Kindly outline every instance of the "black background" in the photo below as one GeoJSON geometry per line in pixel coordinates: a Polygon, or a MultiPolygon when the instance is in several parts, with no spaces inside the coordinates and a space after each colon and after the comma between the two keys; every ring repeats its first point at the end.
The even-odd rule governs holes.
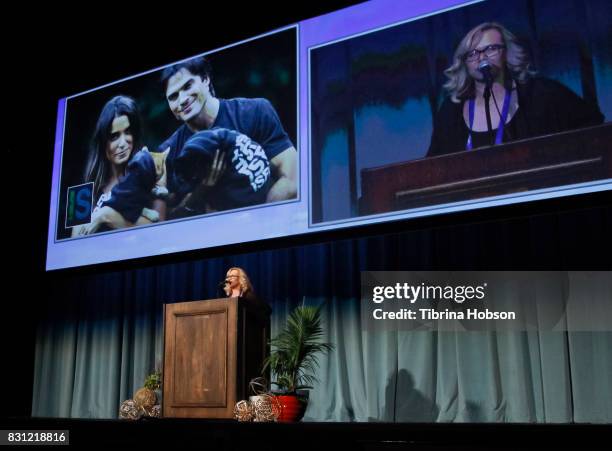
{"type": "MultiPolygon", "coordinates": [[[[33,4],[5,15],[2,29],[3,55],[3,190],[5,200],[3,218],[4,251],[2,312],[3,350],[3,396],[1,404],[1,416],[26,416],[30,414],[37,304],[48,302],[47,288],[64,275],[122,269],[323,241],[423,229],[438,230],[438,240],[432,246],[429,269],[601,270],[610,268],[612,213],[609,195],[598,193],[385,224],[185,253],[49,273],[44,272],[57,99],[76,93],[280,27],[355,3],[350,1],[328,1],[323,3],[294,4],[295,12],[275,2],[237,3],[169,3],[126,10],[125,3],[99,4],[86,10],[79,3],[63,10],[40,11],[33,4]],[[463,239],[464,253],[449,255],[445,250],[447,242],[463,239]]],[[[414,268],[419,262],[406,262],[414,268]]]]}

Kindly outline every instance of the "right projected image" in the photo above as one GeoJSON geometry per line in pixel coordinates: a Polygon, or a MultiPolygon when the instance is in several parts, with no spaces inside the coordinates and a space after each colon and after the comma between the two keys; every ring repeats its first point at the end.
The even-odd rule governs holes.
{"type": "Polygon", "coordinates": [[[312,47],[309,54],[310,74],[311,226],[362,220],[367,216],[378,217],[426,211],[432,213],[452,207],[464,208],[482,201],[512,202],[577,189],[595,190],[609,184],[612,173],[612,127],[606,123],[612,116],[612,33],[609,21],[612,11],[608,1],[515,1],[510,9],[506,1],[494,0],[470,5],[312,47]]]}

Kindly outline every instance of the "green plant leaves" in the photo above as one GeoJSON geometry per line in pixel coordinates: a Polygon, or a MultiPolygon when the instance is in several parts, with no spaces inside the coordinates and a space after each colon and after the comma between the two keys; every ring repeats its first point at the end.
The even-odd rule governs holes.
{"type": "Polygon", "coordinates": [[[312,384],[318,380],[314,375],[318,366],[318,354],[331,351],[333,347],[332,343],[319,342],[323,336],[323,329],[321,325],[320,308],[302,306],[294,309],[287,319],[286,327],[274,338],[270,342],[273,349],[270,355],[264,362],[263,372],[269,367],[276,376],[276,380],[272,382],[282,390],[291,393],[304,388],[312,388],[312,384]]]}

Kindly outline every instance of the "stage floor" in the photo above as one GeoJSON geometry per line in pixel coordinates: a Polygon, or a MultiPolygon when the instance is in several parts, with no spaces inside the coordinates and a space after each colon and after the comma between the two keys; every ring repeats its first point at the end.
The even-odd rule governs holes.
{"type": "Polygon", "coordinates": [[[577,449],[608,449],[612,429],[610,425],[566,424],[481,424],[468,423],[456,424],[378,423],[303,422],[292,424],[270,423],[240,423],[230,420],[180,419],[169,418],[155,419],[143,419],[138,421],[40,418],[2,418],[0,422],[3,430],[70,430],[70,444],[84,448],[103,447],[108,449],[130,447],[140,450],[150,446],[157,448],[167,446],[176,449],[253,450],[257,449],[282,450],[308,449],[318,451],[329,448],[359,450],[385,450],[408,449],[412,450],[523,449],[540,449],[553,446],[570,447],[577,449]]]}

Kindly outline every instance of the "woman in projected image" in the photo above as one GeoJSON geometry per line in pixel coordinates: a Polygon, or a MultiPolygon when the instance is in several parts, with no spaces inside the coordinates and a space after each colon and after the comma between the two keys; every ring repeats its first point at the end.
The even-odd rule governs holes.
{"type": "Polygon", "coordinates": [[[450,95],[442,105],[435,119],[428,157],[497,144],[504,142],[568,130],[603,123],[603,117],[596,104],[587,102],[560,83],[549,79],[535,77],[527,53],[510,31],[498,23],[488,22],[479,25],[468,32],[455,51],[452,65],[444,71],[448,79],[444,87],[450,95]],[[490,112],[490,123],[487,118],[487,108],[490,112]]]}
{"type": "Polygon", "coordinates": [[[96,125],[85,171],[85,182],[94,182],[94,197],[96,204],[92,213],[92,223],[74,227],[72,231],[72,237],[114,228],[118,228],[149,224],[158,220],[160,215],[154,210],[144,208],[141,215],[135,223],[128,222],[118,212],[103,207],[103,203],[110,199],[112,189],[121,179],[125,174],[128,163],[135,153],[135,149],[139,149],[142,141],[142,123],[136,103],[132,98],[125,96],[116,96],[107,102],[102,109],[96,125]]]}

